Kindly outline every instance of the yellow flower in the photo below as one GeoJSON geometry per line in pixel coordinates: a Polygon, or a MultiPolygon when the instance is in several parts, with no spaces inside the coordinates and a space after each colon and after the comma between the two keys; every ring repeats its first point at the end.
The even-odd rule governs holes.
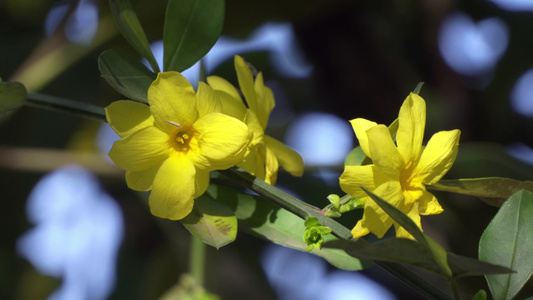
{"type": "Polygon", "coordinates": [[[108,122],[121,139],[115,142],[109,154],[115,164],[126,171],[126,180],[129,187],[139,191],[150,191],[149,204],[153,215],[174,220],[182,219],[191,212],[195,199],[204,193],[209,183],[209,171],[228,168],[243,160],[251,136],[247,127],[243,122],[221,113],[221,103],[217,95],[207,84],[200,82],[197,94],[189,83],[179,72],[159,73],[157,78],[151,85],[148,91],[149,106],[137,102],[124,100],[114,102],[105,109],[108,122]]]}
{"type": "Polygon", "coordinates": [[[250,173],[270,184],[275,184],[279,166],[283,167],[286,171],[295,176],[302,176],[304,167],[303,160],[299,154],[285,145],[280,141],[264,134],[271,112],[275,105],[275,101],[271,89],[264,85],[262,73],[260,71],[254,80],[250,67],[240,56],[235,56],[235,66],[241,91],[245,99],[245,103],[236,88],[225,79],[215,76],[207,77],[208,84],[214,89],[221,99],[223,112],[245,122],[248,126],[253,135],[252,141],[245,158],[238,166],[250,173]]]}
{"type": "Polygon", "coordinates": [[[440,180],[452,166],[457,154],[460,134],[460,130],[442,131],[434,134],[424,149],[422,144],[426,118],[426,109],[424,100],[420,96],[411,93],[404,102],[399,112],[399,125],[395,144],[386,126],[360,118],[350,121],[364,153],[372,160],[373,164],[362,166],[346,166],[344,171],[340,178],[341,189],[355,198],[364,198],[365,204],[363,217],[352,230],[353,237],[361,237],[371,232],[381,238],[394,223],[397,237],[412,238],[409,233],[390,218],[360,187],[363,186],[389,202],[405,213],[421,228],[420,215],[440,214],[443,210],[435,197],[425,189],[425,185],[431,185],[440,180]]]}

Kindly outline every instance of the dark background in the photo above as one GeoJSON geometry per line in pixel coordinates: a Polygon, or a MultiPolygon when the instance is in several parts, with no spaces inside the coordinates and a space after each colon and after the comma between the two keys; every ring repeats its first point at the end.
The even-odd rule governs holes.
{"type": "MultiPolygon", "coordinates": [[[[531,167],[508,156],[505,147],[518,142],[533,147],[532,120],[513,111],[508,97],[517,79],[533,65],[533,13],[505,11],[489,1],[284,1],[259,1],[227,0],[224,35],[244,39],[256,28],[266,22],[291,22],[305,59],[315,67],[310,77],[294,79],[278,74],[270,65],[267,52],[249,53],[244,56],[269,79],[276,82],[275,94],[282,93],[288,104],[297,114],[309,111],[322,111],[332,113],[347,121],[356,117],[363,117],[381,123],[389,123],[396,118],[401,103],[418,82],[425,82],[421,95],[426,99],[428,110],[426,139],[436,131],[459,128],[462,133],[458,160],[446,178],[504,176],[522,180],[531,179],[531,167]],[[476,21],[497,16],[507,25],[510,39],[507,49],[493,70],[493,79],[484,87],[471,88],[476,78],[462,76],[449,68],[442,58],[438,48],[439,30],[444,18],[457,11],[464,12],[476,21]]],[[[43,175],[68,161],[41,165],[46,156],[33,157],[35,164],[29,165],[8,159],[7,151],[23,148],[64,149],[75,151],[95,151],[91,140],[99,124],[68,115],[27,107],[0,117],[0,162],[0,299],[42,299],[59,285],[59,280],[39,275],[27,261],[17,256],[14,246],[16,238],[32,226],[26,219],[24,206],[31,188],[43,175]]],[[[121,172],[109,166],[105,168],[92,167],[105,187],[117,200],[123,209],[126,222],[126,235],[119,257],[117,285],[111,299],[152,299],[162,294],[187,268],[188,234],[180,224],[153,219],[137,195],[126,188],[121,172]]],[[[208,249],[207,288],[227,299],[273,299],[275,295],[260,269],[259,256],[264,243],[256,238],[240,233],[236,242],[219,250],[208,249]]],[[[39,0],[1,0],[0,5],[0,77],[6,80],[20,72],[22,64],[45,39],[43,26],[47,13],[55,1],[39,0]]],[[[446,212],[440,215],[423,218],[425,232],[441,243],[448,251],[477,258],[477,245],[482,232],[497,210],[472,197],[435,193],[446,212]]],[[[102,106],[121,98],[100,76],[97,66],[98,54],[107,49],[133,50],[122,37],[116,35],[101,46],[95,47],[38,91],[102,106]]],[[[284,173],[280,173],[279,185],[288,187],[302,198],[318,206],[326,206],[325,195],[342,192],[338,187],[330,186],[308,169],[303,178],[292,178],[284,173]]],[[[140,0],[133,3],[150,40],[161,40],[166,0],[140,0]]],[[[394,290],[401,299],[417,294],[374,266],[364,272],[394,290]]],[[[487,284],[481,276],[459,281],[461,292],[470,297],[487,284]]],[[[236,82],[231,60],[218,68],[215,72],[236,82]]],[[[100,17],[109,16],[108,1],[99,1],[100,17]]],[[[268,133],[282,140],[286,128],[277,128],[268,133]]],[[[351,215],[343,219],[349,228],[355,224],[351,215]]],[[[60,39],[49,47],[59,47],[66,42],[60,39]]],[[[340,172],[342,166],[332,166],[333,171],[340,172]]]]}

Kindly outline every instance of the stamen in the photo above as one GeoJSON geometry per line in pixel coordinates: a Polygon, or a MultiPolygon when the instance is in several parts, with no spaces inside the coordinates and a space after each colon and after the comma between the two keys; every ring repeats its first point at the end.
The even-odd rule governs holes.
{"type": "Polygon", "coordinates": [[[166,120],[164,121],[170,124],[179,128],[181,128],[181,125],[178,123],[171,121],[166,120]]]}

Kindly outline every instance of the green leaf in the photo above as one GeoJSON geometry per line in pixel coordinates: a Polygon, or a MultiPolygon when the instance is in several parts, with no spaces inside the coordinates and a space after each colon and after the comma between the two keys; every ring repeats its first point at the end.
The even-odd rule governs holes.
{"type": "Polygon", "coordinates": [[[500,209],[486,229],[480,240],[479,249],[479,256],[480,260],[501,265],[516,271],[517,273],[501,275],[491,275],[485,276],[491,292],[495,299],[510,299],[515,296],[529,279],[533,272],[533,260],[530,255],[533,248],[533,194],[528,191],[519,191],[511,196],[500,209]]]}
{"type": "Polygon", "coordinates": [[[447,262],[447,253],[439,244],[429,237],[422,233],[421,229],[415,224],[413,220],[400,210],[383,199],[363,187],[361,187],[383,210],[392,218],[412,235],[417,241],[423,245],[428,252],[432,254],[434,259],[441,267],[448,278],[451,278],[453,274],[447,262]]]}
{"type": "MultiPolygon", "coordinates": [[[[271,203],[258,196],[254,196],[240,193],[232,189],[218,185],[212,184],[208,188],[207,193],[216,199],[224,203],[234,211],[239,221],[239,228],[248,233],[280,245],[303,251],[306,251],[307,246],[303,243],[302,238],[306,229],[304,225],[304,221],[294,214],[271,203]]],[[[310,253],[322,257],[336,267],[347,270],[360,270],[371,264],[371,262],[359,260],[350,256],[340,249],[313,249],[310,253]]],[[[329,234],[323,237],[325,241],[338,240],[333,235],[329,234]]]]}
{"type": "Polygon", "coordinates": [[[454,275],[455,279],[462,277],[469,276],[476,276],[498,274],[508,273],[512,273],[514,271],[509,268],[497,265],[484,262],[471,258],[454,254],[452,253],[448,253],[448,263],[454,275]]]}
{"type": "Polygon", "coordinates": [[[116,21],[122,34],[131,45],[139,54],[147,59],[155,72],[160,72],[159,67],[150,48],[148,40],[136,14],[133,9],[129,0],[109,0],[112,12],[113,12],[116,21]]]}
{"type": "Polygon", "coordinates": [[[99,57],[98,62],[99,69],[103,78],[117,91],[123,95],[131,99],[146,103],[148,103],[147,95],[148,89],[151,84],[155,79],[156,75],[150,71],[137,59],[129,55],[112,50],[104,51],[99,57]]]}
{"type": "Polygon", "coordinates": [[[173,300],[177,299],[184,300],[220,300],[220,297],[205,290],[203,286],[197,282],[193,276],[188,274],[184,274],[180,276],[179,282],[174,285],[161,296],[158,300],[173,300]]]}
{"type": "Polygon", "coordinates": [[[166,71],[182,71],[190,67],[206,55],[215,43],[220,35],[223,26],[225,5],[223,0],[169,0],[166,13],[164,29],[164,65],[163,69],[166,71]]]}
{"type": "Polygon", "coordinates": [[[491,177],[487,178],[476,178],[466,179],[446,180],[442,180],[435,184],[427,187],[428,189],[451,192],[480,197],[487,204],[499,207],[512,195],[517,192],[524,189],[533,192],[533,181],[520,181],[508,178],[491,177]]]}
{"type": "MultiPolygon", "coordinates": [[[[331,248],[342,249],[352,256],[361,259],[368,259],[378,261],[386,261],[413,265],[446,277],[449,276],[422,244],[412,240],[400,238],[391,238],[382,240],[374,244],[360,238],[355,240],[336,240],[323,244],[323,248],[331,248]]],[[[457,255],[452,253],[448,253],[448,261],[453,272],[454,278],[490,274],[496,274],[512,272],[510,269],[503,267],[483,262],[467,257],[457,255]]]]}
{"type": "Polygon", "coordinates": [[[472,300],[485,300],[487,299],[487,295],[485,291],[485,290],[481,289],[483,290],[479,290],[473,297],[472,300]]]}
{"type": "Polygon", "coordinates": [[[22,106],[25,102],[27,98],[27,93],[26,89],[24,85],[18,82],[2,82],[0,79],[0,113],[4,113],[8,111],[22,106]]]}
{"type": "Polygon", "coordinates": [[[347,156],[344,163],[345,166],[357,166],[366,164],[371,163],[371,160],[365,155],[360,146],[358,146],[352,150],[347,156]]]}
{"type": "Polygon", "coordinates": [[[384,239],[374,244],[370,243],[364,239],[360,238],[352,240],[335,240],[323,244],[323,249],[329,248],[342,249],[352,256],[361,259],[365,259],[379,261],[385,261],[408,264],[419,267],[443,276],[448,276],[442,268],[422,244],[409,239],[397,238],[384,239]]]}
{"type": "Polygon", "coordinates": [[[204,194],[204,195],[195,200],[193,211],[185,218],[181,220],[185,227],[194,235],[200,239],[205,243],[218,249],[234,241],[237,233],[237,219],[233,211],[223,204],[215,200],[208,195],[204,194]]]}

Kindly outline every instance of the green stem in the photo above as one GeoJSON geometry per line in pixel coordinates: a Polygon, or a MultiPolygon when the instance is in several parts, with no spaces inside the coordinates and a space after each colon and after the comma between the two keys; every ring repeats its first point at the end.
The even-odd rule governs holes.
{"type": "Polygon", "coordinates": [[[233,167],[227,170],[218,171],[243,186],[259,194],[264,198],[273,202],[281,207],[290,211],[304,220],[308,217],[317,217],[319,223],[324,226],[331,228],[333,233],[340,238],[347,239],[352,239],[351,231],[336,221],[324,215],[321,210],[298,199],[290,195],[283,191],[276,188],[243,170],[236,167],[233,167]]]}
{"type": "Polygon", "coordinates": [[[450,282],[449,280],[448,284],[451,290],[453,295],[453,299],[456,300],[460,300],[460,298],[457,287],[456,283],[454,279],[450,279],[450,282]]]}
{"type": "MultiPolygon", "coordinates": [[[[233,167],[227,170],[220,170],[219,172],[231,179],[238,184],[255,192],[264,198],[295,214],[304,220],[310,216],[316,217],[321,225],[326,226],[332,229],[331,233],[340,238],[345,239],[352,239],[352,235],[349,229],[332,219],[324,215],[321,210],[298,199],[280,190],[237,167],[233,167]]],[[[407,284],[425,296],[434,299],[450,299],[449,296],[430,284],[408,269],[399,264],[375,261],[375,263],[407,284]]]]}
{"type": "MultiPolygon", "coordinates": [[[[324,215],[320,209],[304,202],[268,184],[252,175],[236,167],[225,170],[218,171],[233,180],[240,185],[255,192],[264,198],[295,214],[304,220],[310,216],[317,217],[319,223],[332,229],[332,233],[338,237],[344,239],[351,239],[352,237],[350,230],[334,220],[324,215]]],[[[28,98],[27,105],[50,109],[106,122],[105,113],[103,108],[70,100],[37,94],[28,94],[28,98]]],[[[408,269],[398,264],[383,262],[375,262],[380,266],[403,281],[422,294],[433,299],[450,299],[450,297],[430,284],[425,281],[408,269]]],[[[198,281],[203,283],[204,271],[205,244],[194,237],[191,243],[191,260],[190,271],[198,281]]],[[[454,298],[457,290],[453,291],[454,284],[451,289],[454,293],[454,298]]]]}
{"type": "Polygon", "coordinates": [[[77,116],[91,119],[106,122],[105,111],[102,107],[96,106],[67,99],[60,98],[52,96],[35,93],[28,93],[26,105],[30,106],[40,108],[72,114],[77,116]]]}
{"type": "Polygon", "coordinates": [[[190,251],[189,255],[190,261],[189,271],[191,275],[195,278],[196,283],[203,286],[204,285],[205,263],[205,257],[206,245],[200,239],[193,235],[191,235],[190,247],[190,251]]]}

